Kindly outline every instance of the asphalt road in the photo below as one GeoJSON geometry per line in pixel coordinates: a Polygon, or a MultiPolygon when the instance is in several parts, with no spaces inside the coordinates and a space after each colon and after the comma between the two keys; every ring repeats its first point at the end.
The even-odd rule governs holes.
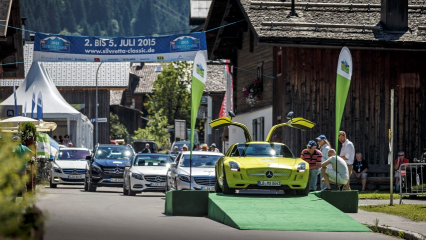
{"type": "Polygon", "coordinates": [[[55,190],[43,186],[38,194],[37,206],[41,208],[47,215],[45,239],[49,240],[100,239],[104,240],[115,239],[125,240],[144,239],[186,239],[204,239],[257,239],[313,239],[318,240],[343,239],[347,240],[372,239],[395,239],[395,238],[376,233],[322,232],[272,231],[244,230],[238,230],[227,226],[204,217],[177,217],[164,215],[165,194],[161,193],[149,193],[139,194],[135,197],[123,196],[120,188],[98,188],[98,192],[84,192],[83,187],[59,186],[55,190]]]}

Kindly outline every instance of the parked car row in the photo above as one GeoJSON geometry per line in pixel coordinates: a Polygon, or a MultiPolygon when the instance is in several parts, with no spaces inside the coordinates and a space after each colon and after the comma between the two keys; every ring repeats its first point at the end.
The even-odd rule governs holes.
{"type": "Polygon", "coordinates": [[[216,161],[224,154],[209,152],[193,152],[191,161],[189,157],[190,152],[181,152],[176,158],[168,154],[148,153],[149,154],[141,153],[135,154],[134,149],[129,145],[98,144],[94,149],[92,154],[87,148],[60,148],[54,159],[51,163],[50,176],[50,188],[56,188],[58,184],[69,185],[84,185],[84,191],[95,192],[98,187],[119,187],[123,189],[123,195],[133,196],[139,193],[146,192],[162,192],[174,189],[180,190],[185,189],[214,191],[214,185],[215,181],[214,168],[216,161]],[[191,173],[192,176],[191,181],[189,176],[191,173]],[[192,169],[189,168],[192,163],[192,169]]]}

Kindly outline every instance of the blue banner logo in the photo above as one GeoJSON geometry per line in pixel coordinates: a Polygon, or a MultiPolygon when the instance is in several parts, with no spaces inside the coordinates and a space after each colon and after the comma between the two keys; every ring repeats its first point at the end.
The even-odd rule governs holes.
{"type": "Polygon", "coordinates": [[[70,52],[70,42],[66,40],[63,38],[55,36],[51,36],[53,37],[48,37],[41,40],[40,41],[41,50],[43,51],[58,52],[70,52]]]}
{"type": "Polygon", "coordinates": [[[179,37],[170,42],[170,49],[172,52],[187,51],[195,51],[200,49],[200,40],[196,38],[189,36],[181,36],[183,37],[179,37]]]}

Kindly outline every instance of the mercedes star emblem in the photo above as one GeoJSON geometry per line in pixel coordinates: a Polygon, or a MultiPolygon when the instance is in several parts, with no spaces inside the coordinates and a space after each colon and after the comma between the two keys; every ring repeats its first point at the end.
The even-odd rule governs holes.
{"type": "Polygon", "coordinates": [[[74,169],[73,172],[74,175],[77,175],[78,173],[76,169],[74,169]]]}
{"type": "Polygon", "coordinates": [[[267,170],[265,174],[267,178],[272,178],[273,176],[273,172],[270,170],[268,170],[268,172],[267,170]]]}
{"type": "Polygon", "coordinates": [[[120,172],[119,168],[116,168],[115,171],[116,174],[120,174],[120,172]]]}
{"type": "Polygon", "coordinates": [[[161,176],[156,176],[156,178],[155,178],[157,182],[161,182],[161,176]]]}

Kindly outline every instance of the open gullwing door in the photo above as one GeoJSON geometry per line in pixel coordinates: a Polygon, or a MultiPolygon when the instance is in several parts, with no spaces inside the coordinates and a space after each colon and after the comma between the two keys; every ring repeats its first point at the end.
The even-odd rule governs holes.
{"type": "Polygon", "coordinates": [[[316,124],[306,119],[302,118],[298,117],[300,118],[294,118],[285,123],[278,124],[273,126],[269,132],[267,137],[265,141],[270,142],[273,132],[278,128],[283,126],[287,126],[302,130],[303,131],[305,131],[314,127],[315,125],[316,124]]]}
{"type": "Polygon", "coordinates": [[[251,134],[250,133],[248,129],[244,124],[236,122],[232,122],[231,118],[229,117],[221,117],[223,118],[216,119],[211,121],[209,124],[213,129],[217,129],[232,125],[240,128],[244,131],[245,139],[246,137],[246,142],[251,142],[252,140],[251,134]]]}

